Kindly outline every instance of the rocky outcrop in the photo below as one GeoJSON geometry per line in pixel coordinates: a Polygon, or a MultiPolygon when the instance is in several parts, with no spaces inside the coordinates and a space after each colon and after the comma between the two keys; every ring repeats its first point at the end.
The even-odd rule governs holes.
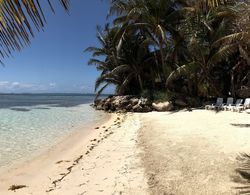
{"type": "Polygon", "coordinates": [[[161,112],[167,111],[171,111],[175,108],[174,107],[172,102],[162,102],[158,103],[153,103],[152,106],[154,110],[161,112]]]}
{"type": "Polygon", "coordinates": [[[134,96],[111,96],[107,98],[100,100],[96,100],[93,106],[98,110],[103,110],[109,112],[148,112],[152,111],[152,103],[146,98],[142,98],[134,96]]]}
{"type": "Polygon", "coordinates": [[[176,109],[189,108],[191,105],[191,107],[195,107],[200,103],[195,99],[186,100],[178,99],[172,102],[169,101],[156,103],[152,103],[149,99],[136,96],[126,95],[128,96],[111,96],[105,99],[99,99],[94,102],[93,107],[98,110],[103,110],[109,112],[150,112],[154,110],[157,111],[161,112],[168,111],[172,111],[176,109]],[[190,103],[185,103],[187,102],[192,102],[190,103]]]}

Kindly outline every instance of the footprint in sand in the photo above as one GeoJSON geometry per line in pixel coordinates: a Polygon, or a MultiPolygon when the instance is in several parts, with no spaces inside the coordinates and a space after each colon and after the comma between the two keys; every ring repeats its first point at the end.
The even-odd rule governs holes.
{"type": "Polygon", "coordinates": [[[56,163],[56,164],[60,164],[64,162],[66,163],[71,161],[67,160],[61,160],[57,162],[56,163]]]}
{"type": "Polygon", "coordinates": [[[13,191],[15,192],[16,190],[24,188],[25,188],[29,187],[25,185],[14,185],[10,186],[8,190],[13,191]]]}

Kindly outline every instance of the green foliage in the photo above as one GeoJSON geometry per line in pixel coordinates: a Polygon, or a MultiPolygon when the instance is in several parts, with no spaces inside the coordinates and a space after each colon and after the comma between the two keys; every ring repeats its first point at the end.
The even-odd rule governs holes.
{"type": "Polygon", "coordinates": [[[111,0],[110,7],[110,15],[114,16],[113,25],[106,25],[104,29],[98,28],[97,37],[100,43],[100,48],[91,47],[86,50],[91,51],[94,58],[90,59],[89,63],[94,65],[102,72],[96,83],[97,95],[110,84],[115,84],[117,94],[134,94],[149,97],[158,101],[171,99],[182,96],[195,97],[226,96],[230,93],[237,96],[237,90],[244,84],[243,80],[250,71],[249,43],[249,23],[250,7],[247,1],[227,0],[229,1],[205,0],[190,1],[174,0],[111,0]]]}
{"type": "Polygon", "coordinates": [[[173,98],[170,94],[165,91],[155,91],[153,94],[153,98],[154,102],[163,102],[172,100],[173,98]]]}

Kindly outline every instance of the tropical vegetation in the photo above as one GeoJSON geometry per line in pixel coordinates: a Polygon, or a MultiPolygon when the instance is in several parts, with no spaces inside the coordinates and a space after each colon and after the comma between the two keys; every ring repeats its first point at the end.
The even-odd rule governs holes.
{"type": "Polygon", "coordinates": [[[141,95],[154,98],[155,94],[163,94],[168,99],[175,99],[179,97],[193,97],[206,98],[220,96],[225,97],[231,95],[234,97],[241,96],[242,89],[250,90],[250,55],[249,57],[250,45],[250,2],[242,0],[128,0],[110,0],[110,10],[108,15],[111,22],[106,24],[102,27],[98,26],[97,31],[97,37],[100,46],[90,47],[85,50],[91,52],[93,57],[89,60],[89,65],[95,65],[100,72],[100,75],[96,81],[96,87],[97,95],[101,94],[108,85],[115,85],[117,95],[141,95]]]}

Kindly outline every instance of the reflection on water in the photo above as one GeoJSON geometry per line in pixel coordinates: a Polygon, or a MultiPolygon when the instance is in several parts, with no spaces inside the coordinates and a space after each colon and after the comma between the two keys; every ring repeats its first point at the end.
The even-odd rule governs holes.
{"type": "Polygon", "coordinates": [[[0,95],[0,167],[10,165],[21,159],[26,159],[47,148],[53,144],[72,130],[72,128],[80,124],[86,124],[98,121],[104,117],[104,113],[94,111],[88,104],[93,101],[93,96],[89,96],[69,95],[65,96],[51,95],[0,95]]]}
{"type": "Polygon", "coordinates": [[[31,111],[29,109],[25,108],[17,108],[13,107],[9,109],[16,111],[20,111],[24,112],[31,111]]]}

